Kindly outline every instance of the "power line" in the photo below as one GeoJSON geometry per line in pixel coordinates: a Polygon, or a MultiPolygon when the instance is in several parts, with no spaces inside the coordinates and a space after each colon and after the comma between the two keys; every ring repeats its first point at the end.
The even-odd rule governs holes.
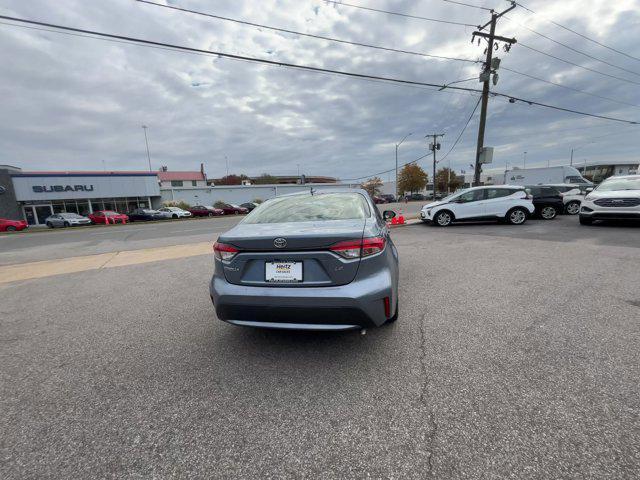
{"type": "Polygon", "coordinates": [[[439,162],[443,162],[453,150],[454,150],[472,119],[483,97],[479,97],[477,102],[471,114],[467,120],[464,126],[450,149],[443,157],[439,162]]]}
{"type": "Polygon", "coordinates": [[[478,5],[470,4],[454,0],[443,0],[441,1],[445,2],[458,5],[463,6],[474,8],[487,11],[491,11],[491,8],[486,7],[478,5]]]}
{"type": "Polygon", "coordinates": [[[346,3],[341,1],[331,0],[324,0],[325,2],[330,4],[343,6],[391,15],[396,16],[421,20],[426,21],[435,22],[454,25],[472,27],[476,27],[476,25],[466,23],[433,18],[420,16],[397,12],[379,9],[346,3]]]}
{"type": "Polygon", "coordinates": [[[554,82],[525,73],[512,69],[505,67],[501,65],[501,69],[542,82],[548,84],[559,87],[571,90],[576,92],[609,101],[624,105],[640,108],[640,105],[635,104],[618,100],[608,97],[585,91],[572,87],[554,82]]]}
{"type": "Polygon", "coordinates": [[[529,27],[510,18],[505,16],[506,19],[527,30],[537,35],[561,46],[574,52],[589,58],[607,65],[632,74],[638,76],[640,76],[638,72],[622,67],[599,58],[554,39],[529,27]]]}
{"type": "Polygon", "coordinates": [[[631,83],[636,85],[640,85],[640,82],[638,82],[620,77],[610,74],[599,71],[570,61],[553,55],[530,46],[520,42],[518,44],[523,47],[530,50],[546,56],[568,64],[577,67],[611,78],[619,80],[624,82],[631,83]]]}
{"type": "Polygon", "coordinates": [[[581,38],[585,39],[602,47],[617,53],[633,60],[640,61],[640,58],[633,56],[615,48],[607,45],[577,31],[565,26],[546,17],[536,12],[519,2],[516,2],[517,5],[529,12],[535,15],[538,15],[545,20],[563,29],[581,37],[581,38]]]}
{"type": "Polygon", "coordinates": [[[290,34],[308,37],[316,39],[369,48],[399,53],[446,60],[459,61],[471,63],[478,63],[470,59],[443,56],[386,47],[341,39],[291,30],[242,20],[199,11],[184,8],[172,5],[162,4],[147,0],[136,0],[137,2],[178,11],[236,23],[249,26],[290,34]]]}
{"type": "MultiPolygon", "coordinates": [[[[348,179],[342,179],[342,181],[356,181],[369,178],[387,173],[394,171],[395,171],[395,167],[390,169],[372,174],[360,177],[348,179]]],[[[415,163],[424,158],[430,155],[430,153],[421,156],[409,162],[407,162],[401,165],[401,167],[402,167],[415,163]]]]}
{"type": "MultiPolygon", "coordinates": [[[[78,33],[87,34],[97,37],[120,40],[153,47],[162,47],[192,53],[207,54],[219,57],[264,64],[274,66],[287,67],[310,72],[335,74],[353,78],[377,80],[407,86],[417,86],[441,88],[446,85],[358,73],[311,66],[258,58],[184,46],[120,35],[88,30],[8,16],[0,15],[0,19],[41,26],[78,33]]],[[[496,92],[491,92],[491,96],[507,98],[510,103],[521,102],[542,107],[590,117],[636,125],[639,122],[609,116],[594,114],[525,99],[508,94],[496,92]]],[[[451,86],[447,89],[468,92],[481,93],[481,90],[465,87],[451,86]]]]}

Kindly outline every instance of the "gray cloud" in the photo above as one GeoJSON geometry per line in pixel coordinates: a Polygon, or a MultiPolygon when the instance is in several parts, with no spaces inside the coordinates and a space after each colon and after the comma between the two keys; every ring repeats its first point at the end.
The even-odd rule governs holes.
{"type": "MultiPolygon", "coordinates": [[[[476,96],[446,91],[404,87],[217,58],[0,25],[2,74],[0,84],[3,106],[0,118],[0,161],[30,169],[101,169],[104,161],[108,169],[145,169],[146,161],[142,124],[148,124],[153,166],[168,165],[170,169],[195,169],[204,161],[210,176],[224,175],[226,155],[234,172],[286,174],[295,172],[297,163],[305,173],[357,177],[393,167],[395,143],[407,133],[415,132],[401,148],[401,160],[408,161],[426,153],[426,132],[446,131],[442,151],[447,151],[473,109],[476,96]]],[[[4,0],[2,14],[281,61],[429,82],[440,83],[476,76],[478,67],[457,62],[434,60],[293,36],[175,12],[126,0],[106,2],[60,0],[52,10],[48,1],[4,0]]],[[[263,2],[207,2],[203,0],[184,0],[171,3],[189,8],[302,31],[392,47],[476,59],[484,48],[470,45],[471,28],[431,23],[335,6],[316,0],[271,0],[263,2]]],[[[578,147],[576,158],[636,159],[636,128],[529,106],[491,99],[487,144],[496,147],[495,166],[521,164],[523,150],[528,152],[528,165],[567,163],[571,147],[578,147]]],[[[637,2],[630,0],[615,2],[576,0],[551,3],[532,0],[528,6],[624,51],[634,52],[640,36],[637,2]]],[[[608,51],[521,10],[500,23],[499,31],[549,53],[638,82],[640,78],[570,52],[518,26],[519,22],[614,64],[640,72],[640,62],[608,51]]],[[[640,105],[638,85],[627,84],[567,65],[517,46],[508,54],[500,53],[506,67],[597,94],[640,105]]],[[[503,71],[497,90],[522,97],[600,114],[640,119],[638,109],[566,90],[503,71]]],[[[432,0],[426,2],[380,0],[362,5],[478,24],[487,18],[487,13],[432,0]]],[[[457,170],[473,161],[478,118],[473,120],[457,149],[448,158],[457,170]]],[[[500,2],[476,1],[492,6],[500,2]]],[[[464,85],[479,87],[477,80],[464,85]]]]}

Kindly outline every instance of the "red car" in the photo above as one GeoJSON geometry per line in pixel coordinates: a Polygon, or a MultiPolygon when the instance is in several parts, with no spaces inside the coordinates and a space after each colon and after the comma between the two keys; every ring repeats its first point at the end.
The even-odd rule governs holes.
{"type": "Polygon", "coordinates": [[[225,215],[234,214],[246,214],[250,211],[247,208],[241,207],[237,205],[229,204],[220,204],[220,208],[224,213],[225,215]]]}
{"type": "Polygon", "coordinates": [[[129,217],[127,215],[112,211],[97,211],[88,215],[92,222],[96,224],[105,224],[126,223],[129,221],[129,217]]]}
{"type": "Polygon", "coordinates": [[[0,217],[0,232],[7,231],[20,231],[28,228],[28,223],[24,220],[19,220],[1,219],[0,217]]]}
{"type": "Polygon", "coordinates": [[[188,211],[191,212],[192,216],[197,216],[201,217],[222,215],[224,214],[223,210],[206,206],[198,205],[190,208],[188,211]]]}

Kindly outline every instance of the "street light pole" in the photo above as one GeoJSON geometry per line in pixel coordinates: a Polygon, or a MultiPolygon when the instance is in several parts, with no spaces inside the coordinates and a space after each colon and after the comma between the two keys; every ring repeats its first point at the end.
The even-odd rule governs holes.
{"type": "Polygon", "coordinates": [[[401,141],[395,145],[395,179],[396,193],[396,197],[400,196],[399,195],[398,178],[398,150],[399,146],[414,132],[408,134],[403,137],[401,141]]]}
{"type": "Polygon", "coordinates": [[[523,156],[523,168],[526,169],[526,161],[527,151],[524,151],[523,156]]]}
{"type": "Polygon", "coordinates": [[[152,169],[150,156],[149,147],[147,135],[147,128],[149,128],[145,125],[142,125],[142,126],[144,133],[146,147],[147,155],[148,159],[149,171],[152,172],[152,169]]]}

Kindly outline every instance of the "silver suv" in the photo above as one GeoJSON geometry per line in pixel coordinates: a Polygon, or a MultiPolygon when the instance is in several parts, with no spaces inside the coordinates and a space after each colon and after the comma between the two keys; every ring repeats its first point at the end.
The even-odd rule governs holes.
{"type": "Polygon", "coordinates": [[[624,220],[629,219],[640,220],[640,175],[631,175],[629,176],[617,176],[608,178],[588,193],[582,202],[579,217],[581,225],[590,225],[596,220],[624,220]]]}

